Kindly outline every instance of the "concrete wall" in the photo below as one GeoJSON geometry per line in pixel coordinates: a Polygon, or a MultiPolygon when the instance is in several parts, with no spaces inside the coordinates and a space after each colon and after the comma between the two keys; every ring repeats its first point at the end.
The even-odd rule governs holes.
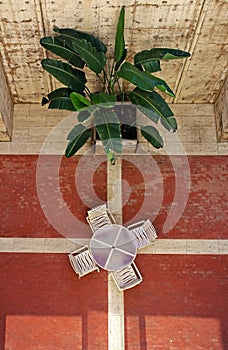
{"type": "MultiPolygon", "coordinates": [[[[65,139],[76,121],[76,114],[67,111],[49,110],[37,104],[17,104],[14,109],[14,124],[12,138],[12,142],[8,143],[0,143],[0,154],[63,154],[67,143],[65,139]]],[[[143,138],[139,138],[141,143],[137,150],[138,154],[152,153],[153,154],[163,154],[170,153],[175,154],[182,153],[198,155],[197,154],[219,155],[228,153],[228,143],[217,143],[214,108],[214,104],[173,104],[171,107],[174,113],[178,123],[178,131],[173,134],[164,131],[161,127],[160,132],[163,137],[165,145],[165,149],[157,150],[145,142],[143,138]]],[[[89,142],[78,154],[82,154],[92,146],[89,142]]],[[[93,147],[89,151],[93,153],[93,147]]]]}

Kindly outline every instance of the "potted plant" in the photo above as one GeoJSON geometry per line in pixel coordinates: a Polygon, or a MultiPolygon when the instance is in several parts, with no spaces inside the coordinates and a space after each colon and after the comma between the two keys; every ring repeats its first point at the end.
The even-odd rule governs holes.
{"type": "MultiPolygon", "coordinates": [[[[115,38],[114,56],[111,60],[106,57],[107,49],[104,43],[94,36],[84,32],[67,28],[54,28],[56,35],[42,38],[39,43],[45,48],[64,60],[64,61],[51,58],[43,59],[41,63],[43,68],[65,86],[50,92],[42,101],[42,105],[48,104],[48,108],[66,109],[72,111],[78,111],[78,121],[67,137],[69,141],[65,153],[68,158],[74,155],[89,138],[94,126],[104,147],[105,153],[113,165],[116,153],[121,153],[122,145],[123,128],[125,113],[117,113],[116,106],[118,101],[127,101],[136,106],[151,120],[156,123],[160,122],[168,131],[173,132],[177,130],[177,123],[170,108],[160,93],[164,93],[174,98],[174,94],[166,82],[153,74],[161,70],[160,61],[189,57],[190,53],[180,50],[165,48],[154,48],[142,51],[136,54],[132,63],[127,60],[127,51],[124,38],[124,29],[125,7],[123,6],[120,11],[115,38]],[[92,92],[87,85],[86,71],[89,69],[94,73],[94,77],[99,81],[100,85],[99,91],[92,92]],[[125,89],[123,81],[130,82],[135,88],[125,89]]],[[[137,125],[145,139],[157,148],[163,147],[163,141],[156,127],[149,125],[137,125]]]]}

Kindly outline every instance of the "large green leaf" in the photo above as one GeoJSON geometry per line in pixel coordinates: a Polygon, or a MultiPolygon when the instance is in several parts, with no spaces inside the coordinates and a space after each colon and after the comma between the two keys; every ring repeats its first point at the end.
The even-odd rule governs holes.
{"type": "Polygon", "coordinates": [[[92,35],[84,32],[72,29],[66,28],[59,28],[55,27],[54,30],[56,32],[61,34],[62,36],[61,40],[67,40],[67,42],[70,46],[70,39],[74,39],[75,38],[80,39],[84,39],[92,44],[92,46],[96,48],[97,50],[101,52],[106,53],[107,49],[103,42],[96,38],[92,35]]]}
{"type": "Polygon", "coordinates": [[[141,129],[142,136],[157,149],[163,147],[163,141],[161,136],[156,128],[150,125],[146,126],[142,126],[141,129]]]}
{"type": "Polygon", "coordinates": [[[161,91],[172,97],[176,97],[175,96],[173,92],[165,81],[155,76],[151,75],[153,78],[155,87],[161,91]]]}
{"type": "Polygon", "coordinates": [[[161,71],[160,65],[160,61],[158,60],[150,60],[152,61],[148,61],[141,63],[135,64],[135,65],[138,69],[143,70],[143,68],[147,71],[151,73],[161,71]]]}
{"type": "Polygon", "coordinates": [[[84,39],[73,39],[72,42],[72,46],[75,51],[79,54],[81,58],[91,70],[97,74],[99,74],[102,70],[103,69],[106,62],[106,58],[104,53],[99,51],[94,47],[93,48],[92,44],[84,39]]]}
{"type": "Polygon", "coordinates": [[[79,92],[84,90],[86,81],[85,74],[85,73],[77,69],[73,68],[67,63],[65,63],[61,61],[53,59],[43,59],[41,63],[43,68],[52,75],[58,80],[65,85],[74,90],[79,92]]]}
{"type": "Polygon", "coordinates": [[[115,64],[115,72],[116,72],[124,61],[126,57],[127,53],[127,49],[124,49],[123,54],[119,61],[117,61],[119,62],[115,64]]]}
{"type": "Polygon", "coordinates": [[[49,50],[62,58],[67,60],[72,65],[77,67],[82,68],[84,67],[84,63],[82,59],[78,56],[78,54],[72,51],[69,47],[56,37],[45,37],[40,40],[40,44],[45,48],[49,50]]]}
{"type": "Polygon", "coordinates": [[[116,34],[115,41],[114,58],[117,64],[120,61],[124,54],[125,47],[124,34],[124,24],[125,12],[125,8],[124,5],[121,9],[119,16],[116,34]]]}
{"type": "Polygon", "coordinates": [[[108,95],[103,92],[102,92],[95,94],[91,94],[90,96],[92,101],[97,105],[102,106],[100,107],[110,108],[114,107],[117,99],[116,96],[117,95],[112,94],[108,95]]]}
{"type": "Polygon", "coordinates": [[[155,91],[151,92],[147,92],[137,88],[132,91],[128,93],[128,95],[132,103],[133,103],[149,118],[156,123],[157,123],[159,119],[165,128],[170,131],[175,131],[176,127],[174,122],[175,118],[171,118],[173,115],[173,113],[168,105],[162,97],[155,91]]]}
{"type": "Polygon", "coordinates": [[[161,118],[161,123],[167,130],[171,132],[175,132],[177,129],[177,122],[175,118],[171,117],[172,118],[168,117],[170,118],[161,118]]]}
{"type": "Polygon", "coordinates": [[[50,100],[51,100],[58,97],[70,97],[70,95],[73,91],[73,90],[68,88],[62,87],[60,88],[58,88],[52,91],[47,95],[49,99],[50,100]]]}
{"type": "Polygon", "coordinates": [[[85,110],[81,110],[78,114],[78,120],[81,124],[82,123],[84,122],[90,118],[91,114],[87,109],[83,109],[85,110]]]}
{"type": "Polygon", "coordinates": [[[89,105],[91,106],[87,106],[87,108],[81,109],[79,113],[78,114],[78,120],[81,124],[82,123],[86,121],[88,121],[88,119],[93,117],[95,112],[99,109],[99,107],[95,105],[89,105]]]}
{"type": "Polygon", "coordinates": [[[70,100],[71,98],[72,103],[77,111],[81,111],[80,110],[88,107],[91,103],[87,98],[80,94],[76,92],[72,92],[70,95],[70,100]]]}
{"type": "Polygon", "coordinates": [[[114,154],[117,153],[121,153],[122,149],[122,141],[120,127],[120,123],[118,117],[115,112],[109,109],[107,110],[103,109],[99,109],[99,110],[95,112],[94,122],[96,127],[96,129],[104,147],[105,152],[107,155],[109,159],[110,156],[111,160],[115,158],[114,154]]]}
{"type": "Polygon", "coordinates": [[[48,109],[61,109],[66,110],[75,111],[75,109],[69,97],[58,97],[58,98],[51,100],[49,104],[48,109]]]}
{"type": "Polygon", "coordinates": [[[72,90],[67,88],[59,88],[55,90],[54,90],[46,96],[49,98],[43,98],[42,103],[42,105],[49,103],[48,109],[63,109],[68,110],[75,111],[75,109],[72,103],[70,97],[71,92],[72,94],[72,90]]]}
{"type": "Polygon", "coordinates": [[[136,67],[128,62],[125,62],[121,67],[117,74],[119,78],[120,77],[130,82],[138,87],[143,90],[148,91],[153,91],[155,87],[168,94],[171,96],[175,96],[174,95],[172,91],[168,86],[165,81],[156,77],[145,71],[141,71],[136,67]]]}
{"type": "Polygon", "coordinates": [[[65,152],[66,157],[68,157],[68,158],[74,155],[86,142],[91,135],[92,130],[87,128],[81,124],[78,124],[72,129],[67,138],[67,139],[71,141],[69,142],[65,152]]]}
{"type": "Polygon", "coordinates": [[[185,58],[190,56],[191,54],[188,52],[180,50],[165,48],[154,48],[150,50],[144,50],[138,53],[134,56],[134,63],[137,67],[137,65],[143,65],[141,66],[148,65],[151,61],[158,60],[168,60],[172,59],[185,58]]]}

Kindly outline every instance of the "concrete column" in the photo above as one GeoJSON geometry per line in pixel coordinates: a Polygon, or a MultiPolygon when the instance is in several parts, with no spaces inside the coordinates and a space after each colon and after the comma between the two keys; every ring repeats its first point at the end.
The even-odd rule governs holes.
{"type": "Polygon", "coordinates": [[[10,141],[12,133],[13,111],[13,103],[5,76],[1,62],[0,63],[0,141],[10,141]]]}
{"type": "Polygon", "coordinates": [[[218,141],[227,141],[228,139],[228,107],[227,109],[228,103],[228,76],[223,86],[215,103],[215,112],[216,124],[218,141]]]}

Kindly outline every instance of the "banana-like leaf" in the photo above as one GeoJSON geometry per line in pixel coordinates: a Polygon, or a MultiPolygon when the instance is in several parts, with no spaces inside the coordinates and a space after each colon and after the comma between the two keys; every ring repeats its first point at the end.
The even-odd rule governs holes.
{"type": "Polygon", "coordinates": [[[175,132],[177,129],[177,123],[176,119],[172,117],[173,118],[168,117],[170,118],[161,118],[161,123],[167,130],[171,132],[175,132]]]}
{"type": "Polygon", "coordinates": [[[60,109],[72,111],[75,111],[75,109],[72,103],[70,98],[68,97],[58,97],[58,98],[51,100],[49,104],[48,109],[60,109]]]}
{"type": "Polygon", "coordinates": [[[151,92],[147,92],[137,88],[132,91],[128,93],[128,95],[132,103],[133,103],[149,118],[156,123],[157,123],[160,118],[162,124],[167,130],[172,131],[176,131],[176,126],[174,120],[176,119],[172,118],[173,113],[168,105],[162,97],[155,91],[151,92]]]}
{"type": "Polygon", "coordinates": [[[40,40],[40,44],[45,48],[49,50],[55,54],[66,60],[71,64],[76,67],[83,68],[85,63],[83,61],[78,55],[78,54],[74,52],[64,43],[56,37],[50,37],[52,36],[48,37],[45,37],[40,40]]]}
{"type": "Polygon", "coordinates": [[[121,136],[120,123],[118,117],[115,112],[109,109],[107,110],[103,109],[99,109],[99,110],[95,112],[94,122],[96,127],[96,129],[104,147],[105,153],[106,153],[108,157],[114,157],[115,152],[116,153],[121,153],[122,149],[122,140],[121,136]]]}
{"type": "Polygon", "coordinates": [[[91,135],[92,130],[87,128],[81,124],[78,124],[72,129],[67,138],[67,139],[71,141],[69,142],[65,152],[66,157],[68,158],[74,155],[86,142],[91,135]]]}
{"type": "Polygon", "coordinates": [[[115,41],[114,58],[117,64],[118,63],[119,63],[124,54],[125,47],[124,34],[124,26],[125,12],[125,8],[126,7],[122,6],[119,16],[116,34],[115,41]]]}
{"type": "Polygon", "coordinates": [[[135,65],[138,69],[143,70],[143,69],[151,73],[161,71],[160,65],[160,61],[158,60],[151,60],[153,61],[148,61],[141,63],[139,63],[135,65]]]}
{"type": "Polygon", "coordinates": [[[81,58],[91,70],[97,74],[99,74],[102,70],[103,69],[106,62],[106,57],[104,53],[99,51],[94,47],[93,48],[92,44],[84,39],[72,39],[72,46],[75,51],[79,54],[81,58]]]}
{"type": "Polygon", "coordinates": [[[85,110],[81,110],[78,114],[78,120],[81,124],[82,123],[84,122],[90,118],[91,114],[87,109],[83,109],[85,110]]]}
{"type": "Polygon", "coordinates": [[[62,87],[60,88],[58,88],[52,91],[47,95],[49,100],[51,100],[58,97],[70,97],[70,95],[73,91],[73,90],[68,88],[62,87]]]}
{"type": "Polygon", "coordinates": [[[123,54],[118,62],[118,63],[115,64],[115,69],[114,69],[116,73],[117,71],[121,65],[124,61],[127,55],[127,49],[125,48],[123,52],[123,54]]]}
{"type": "Polygon", "coordinates": [[[107,52],[107,48],[104,44],[103,42],[96,38],[92,35],[87,33],[72,29],[66,28],[59,28],[55,27],[54,30],[56,32],[61,34],[62,36],[61,40],[67,40],[67,42],[70,46],[70,40],[75,38],[80,39],[84,39],[92,44],[92,46],[96,48],[98,50],[97,51],[105,53],[107,52]]]}
{"type": "Polygon", "coordinates": [[[103,92],[101,92],[99,93],[90,95],[91,99],[95,104],[105,108],[111,108],[115,106],[116,100],[117,100],[116,95],[112,94],[108,95],[103,92]]]}
{"type": "Polygon", "coordinates": [[[152,61],[157,60],[168,60],[172,59],[185,58],[190,56],[192,55],[188,52],[180,50],[165,48],[154,48],[150,50],[144,50],[138,53],[134,56],[134,63],[137,67],[137,65],[141,65],[143,66],[148,64],[152,61]]]}
{"type": "Polygon", "coordinates": [[[151,120],[156,123],[159,121],[160,115],[157,109],[154,105],[154,101],[152,99],[151,93],[149,93],[139,89],[136,89],[128,93],[128,95],[132,103],[136,105],[142,113],[146,115],[151,120]]]}
{"type": "Polygon", "coordinates": [[[65,63],[61,61],[53,59],[43,59],[41,63],[43,68],[52,75],[58,80],[62,83],[75,91],[79,91],[79,92],[84,90],[86,81],[85,74],[85,73],[77,69],[73,68],[67,63],[65,63]]]}
{"type": "Polygon", "coordinates": [[[80,94],[76,92],[72,92],[70,95],[70,98],[72,103],[77,111],[81,111],[80,110],[88,107],[91,103],[87,98],[80,94]]]}
{"type": "Polygon", "coordinates": [[[153,91],[155,87],[168,94],[171,96],[175,96],[174,95],[172,91],[166,83],[166,82],[161,79],[150,74],[150,73],[145,71],[141,71],[136,67],[128,62],[125,62],[121,67],[117,74],[119,78],[120,77],[130,82],[138,87],[143,90],[148,91],[153,91]]]}
{"type": "Polygon", "coordinates": [[[165,81],[153,75],[150,75],[153,77],[154,83],[156,88],[163,92],[172,97],[176,97],[175,96],[173,92],[165,81]]]}
{"type": "Polygon", "coordinates": [[[59,88],[55,90],[54,90],[45,97],[42,100],[42,105],[49,103],[48,109],[63,109],[68,110],[75,111],[75,109],[72,103],[70,97],[71,92],[72,94],[72,90],[67,88],[59,88]]]}
{"type": "Polygon", "coordinates": [[[50,102],[48,98],[44,97],[43,96],[41,103],[42,107],[43,106],[50,102]]]}
{"type": "Polygon", "coordinates": [[[95,113],[99,108],[98,106],[94,105],[89,105],[91,106],[87,106],[87,108],[82,109],[78,114],[78,121],[81,123],[86,122],[84,121],[88,121],[88,119],[93,117],[95,113]]]}
{"type": "Polygon", "coordinates": [[[142,126],[141,129],[141,133],[144,138],[157,149],[163,147],[163,140],[161,136],[156,128],[150,125],[146,126],[142,126]]]}

